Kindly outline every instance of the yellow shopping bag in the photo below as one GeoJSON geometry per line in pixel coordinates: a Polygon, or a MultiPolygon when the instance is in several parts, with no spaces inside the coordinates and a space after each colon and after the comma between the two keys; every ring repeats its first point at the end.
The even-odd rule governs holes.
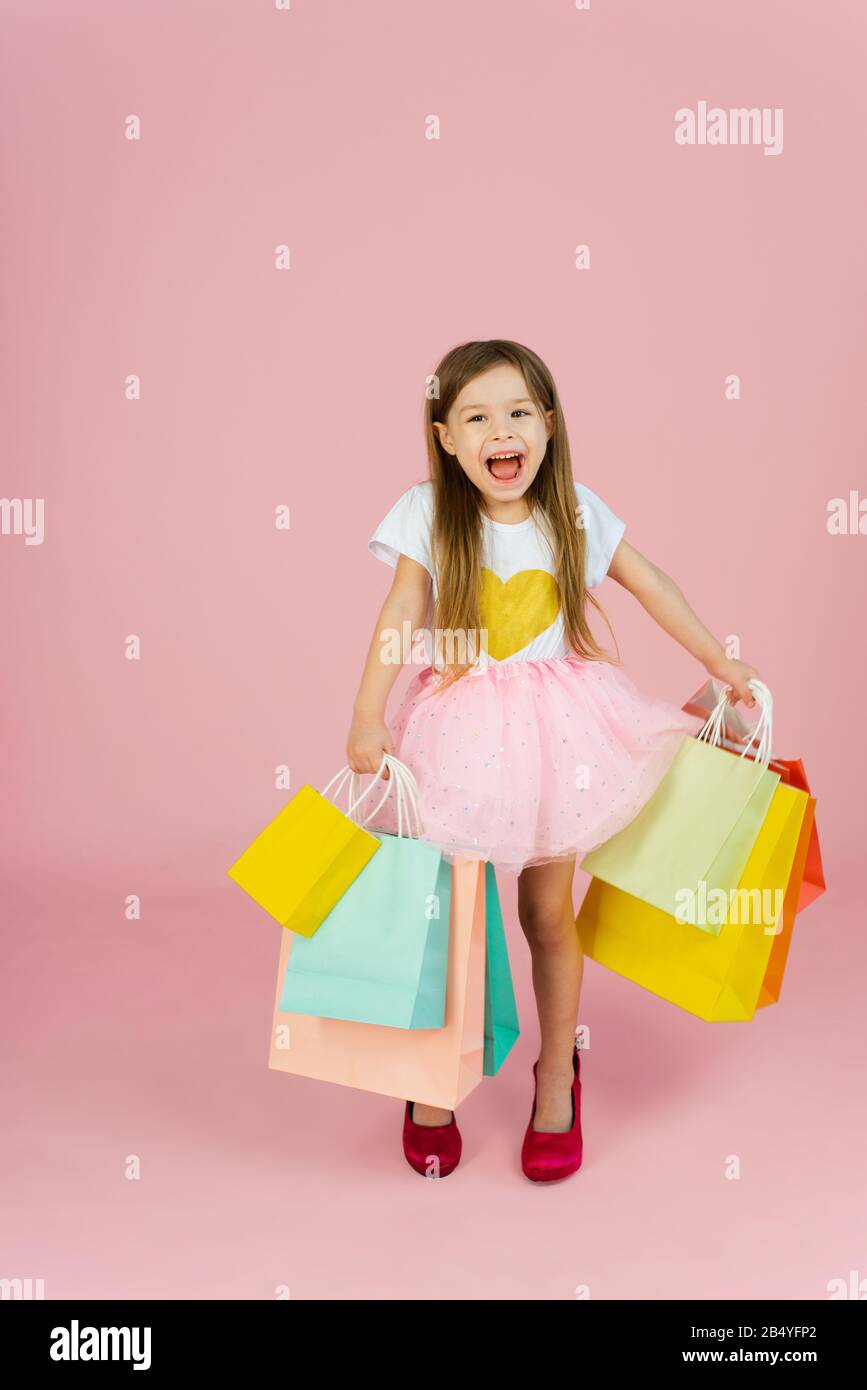
{"type": "MultiPolygon", "coordinates": [[[[685,736],[662,782],[631,822],[605,842],[585,855],[580,866],[589,874],[667,913],[682,916],[677,907],[679,896],[695,901],[698,884],[705,883],[708,889],[730,890],[739,883],[781,777],[779,772],[770,770],[772,698],[764,683],[752,678],[749,683],[760,705],[760,716],[751,740],[739,758],[718,747],[720,726],[725,716],[726,687],[717,705],[696,737],[685,736]],[[754,761],[745,757],[754,739],[758,744],[754,761]]],[[[711,921],[697,924],[714,935],[718,927],[711,921]]]]}
{"type": "Polygon", "coordinates": [[[750,1020],[755,1014],[775,937],[782,924],[782,909],[809,798],[805,792],[779,783],[734,895],[728,893],[725,919],[717,935],[697,929],[691,921],[683,921],[599,879],[592,879],[576,922],[583,949],[590,958],[706,1021],[750,1020]]]}
{"type": "Polygon", "coordinates": [[[355,777],[346,767],[320,792],[306,783],[231,866],[226,873],[285,928],[310,938],[379,848],[381,842],[326,798],[329,790],[336,781],[335,797],[340,793],[348,777],[350,810],[354,810],[361,799],[354,799],[355,777]]]}

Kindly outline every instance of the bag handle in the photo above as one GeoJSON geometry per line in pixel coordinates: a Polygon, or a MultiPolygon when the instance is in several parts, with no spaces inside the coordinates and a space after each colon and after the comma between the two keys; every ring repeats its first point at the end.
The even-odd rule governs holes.
{"type": "MultiPolygon", "coordinates": [[[[420,838],[423,832],[423,827],[420,813],[418,787],[410,768],[396,759],[392,770],[398,774],[398,787],[403,782],[403,794],[406,798],[406,806],[412,813],[415,829],[415,838],[420,838]]],[[[408,833],[412,834],[411,828],[408,833]]]]}
{"type": "MultiPolygon", "coordinates": [[[[351,817],[353,812],[364,798],[375,788],[376,781],[371,782],[359,798],[355,801],[356,775],[349,766],[345,765],[331,780],[322,791],[321,795],[326,796],[336,781],[337,785],[332,795],[335,801],[341,794],[348,781],[348,797],[347,814],[351,817]]],[[[384,795],[372,814],[373,816],[380,809],[389,793],[390,787],[387,780],[384,795]]],[[[384,754],[376,778],[380,776],[386,764],[387,754],[384,754]]]]}
{"type": "MultiPolygon", "coordinates": [[[[351,779],[355,775],[349,765],[344,765],[320,792],[321,796],[327,796],[336,781],[337,786],[332,794],[334,801],[340,795],[346,783],[347,778],[351,779]]],[[[385,753],[376,776],[380,776],[385,766],[385,757],[385,753]]],[[[371,790],[375,784],[371,782],[364,795],[371,790]]]]}
{"type": "MultiPolygon", "coordinates": [[[[767,767],[771,759],[772,735],[773,698],[767,685],[757,678],[750,678],[747,683],[755,696],[760,708],[758,720],[740,755],[744,758],[755,742],[756,746],[755,763],[767,767]]],[[[723,687],[715,707],[696,736],[700,740],[707,742],[718,748],[725,734],[725,713],[729,703],[727,696],[733,687],[728,685],[723,687]]]]}
{"type": "Polygon", "coordinates": [[[405,817],[409,820],[407,812],[411,812],[415,825],[415,838],[421,837],[422,829],[418,800],[418,788],[410,769],[398,759],[384,752],[379,769],[366,789],[358,796],[358,775],[347,765],[340,769],[322,790],[321,795],[327,796],[333,787],[332,798],[337,802],[348,782],[348,796],[347,815],[352,819],[362,802],[374,789],[385,768],[389,768],[390,776],[385,781],[384,792],[378,803],[359,825],[364,826],[379,812],[393,788],[395,793],[399,836],[404,837],[403,825],[405,817]]]}
{"type": "MultiPolygon", "coordinates": [[[[380,810],[393,787],[396,797],[398,836],[404,837],[404,817],[408,823],[408,834],[412,835],[412,821],[414,822],[415,838],[421,838],[422,826],[418,802],[418,788],[410,769],[396,757],[386,753],[375,777],[379,778],[384,767],[388,767],[390,775],[386,782],[385,791],[377,805],[359,824],[366,826],[380,810]]],[[[358,775],[353,772],[350,779],[350,804],[347,813],[351,818],[361,802],[374,785],[374,780],[359,797],[355,798],[358,775]]]]}

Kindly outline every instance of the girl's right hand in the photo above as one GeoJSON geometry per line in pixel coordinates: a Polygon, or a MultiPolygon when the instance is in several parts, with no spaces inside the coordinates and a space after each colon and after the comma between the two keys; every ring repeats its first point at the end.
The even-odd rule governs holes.
{"type": "MultiPolygon", "coordinates": [[[[394,754],[394,746],[388,729],[383,720],[363,719],[356,716],[352,723],[347,744],[347,760],[352,771],[358,773],[377,773],[382,763],[383,753],[394,754]]],[[[383,771],[383,777],[387,779],[390,775],[387,766],[383,771]]]]}

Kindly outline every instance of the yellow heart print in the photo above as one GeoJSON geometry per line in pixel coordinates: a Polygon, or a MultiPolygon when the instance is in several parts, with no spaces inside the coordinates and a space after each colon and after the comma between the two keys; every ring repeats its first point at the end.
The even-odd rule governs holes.
{"type": "Polygon", "coordinates": [[[522,571],[514,575],[505,583],[489,569],[483,567],[480,601],[482,627],[488,631],[488,652],[495,660],[502,661],[520,651],[555,622],[561,606],[560,592],[555,576],[545,571],[534,569],[522,571]]]}

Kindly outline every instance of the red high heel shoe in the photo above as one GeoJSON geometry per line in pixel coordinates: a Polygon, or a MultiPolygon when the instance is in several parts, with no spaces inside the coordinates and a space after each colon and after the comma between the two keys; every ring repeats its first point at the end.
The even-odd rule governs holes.
{"type": "Polygon", "coordinates": [[[533,1130],[533,1121],[536,1112],[537,1062],[533,1065],[534,1081],[534,1097],[530,1119],[524,1138],[521,1154],[522,1169],[526,1177],[535,1182],[554,1182],[569,1176],[581,1166],[583,1151],[580,1111],[581,1093],[579,1050],[576,1046],[573,1050],[572,1126],[567,1132],[546,1132],[533,1130]]]}
{"type": "Polygon", "coordinates": [[[407,1162],[419,1173],[427,1177],[444,1177],[455,1169],[461,1157],[462,1141],[454,1113],[448,1125],[426,1126],[417,1124],[413,1118],[413,1102],[406,1101],[403,1129],[403,1147],[407,1162]],[[435,1159],[437,1163],[435,1170],[431,1171],[435,1159]]]}

